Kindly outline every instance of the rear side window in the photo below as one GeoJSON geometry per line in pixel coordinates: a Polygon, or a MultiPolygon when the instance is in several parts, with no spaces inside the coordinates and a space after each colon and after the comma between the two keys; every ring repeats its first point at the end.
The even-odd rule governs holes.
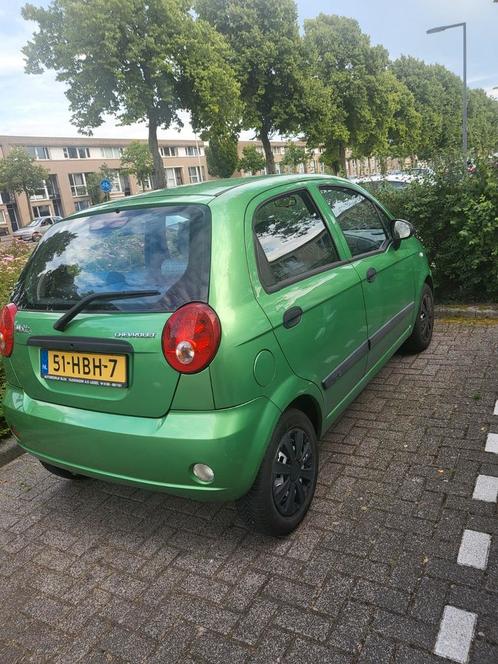
{"type": "Polygon", "coordinates": [[[331,236],[307,191],[299,191],[272,199],[258,207],[254,217],[254,229],[258,267],[261,282],[265,288],[273,290],[300,279],[314,272],[319,271],[340,260],[331,236]]]}
{"type": "Polygon", "coordinates": [[[208,301],[211,242],[211,220],[209,207],[199,205],[187,205],[128,210],[88,216],[55,224],[44,236],[25,268],[14,292],[14,300],[20,309],[47,310],[58,311],[68,309],[85,296],[98,292],[141,290],[157,290],[161,295],[144,298],[99,300],[90,305],[89,309],[105,311],[172,311],[189,301],[208,301]]]}
{"type": "Polygon", "coordinates": [[[348,188],[334,187],[321,187],[320,189],[332,212],[342,230],[349,248],[353,257],[382,249],[388,238],[387,231],[383,224],[377,207],[368,199],[357,191],[348,188]]]}

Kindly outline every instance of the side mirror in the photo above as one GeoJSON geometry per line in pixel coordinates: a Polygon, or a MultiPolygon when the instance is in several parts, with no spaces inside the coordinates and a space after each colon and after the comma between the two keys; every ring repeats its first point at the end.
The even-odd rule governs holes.
{"type": "Polygon", "coordinates": [[[393,248],[398,249],[400,245],[402,240],[406,239],[414,235],[415,230],[411,223],[402,219],[398,219],[393,222],[393,248]]]}

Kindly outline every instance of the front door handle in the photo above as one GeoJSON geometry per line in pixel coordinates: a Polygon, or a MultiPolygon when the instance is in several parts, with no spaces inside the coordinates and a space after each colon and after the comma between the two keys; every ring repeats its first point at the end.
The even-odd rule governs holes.
{"type": "Polygon", "coordinates": [[[370,267],[367,271],[366,276],[367,281],[370,283],[374,281],[376,277],[377,272],[374,267],[370,267]]]}
{"type": "Polygon", "coordinates": [[[296,306],[286,310],[283,316],[283,326],[286,328],[291,328],[298,324],[302,317],[303,311],[300,306],[296,306]]]}

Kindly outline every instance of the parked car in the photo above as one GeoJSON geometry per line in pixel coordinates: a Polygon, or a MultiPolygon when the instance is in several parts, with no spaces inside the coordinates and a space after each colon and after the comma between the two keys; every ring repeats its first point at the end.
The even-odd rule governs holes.
{"type": "Polygon", "coordinates": [[[35,218],[28,226],[18,229],[13,233],[13,237],[20,240],[38,242],[41,238],[52,226],[55,223],[62,220],[62,217],[58,216],[41,216],[35,218]]]}
{"type": "Polygon", "coordinates": [[[385,186],[396,189],[404,189],[417,178],[413,175],[406,173],[399,172],[383,175],[373,175],[350,179],[351,181],[361,186],[365,186],[376,193],[380,189],[385,186]]]}
{"type": "Polygon", "coordinates": [[[13,300],[1,312],[0,337],[7,378],[4,412],[20,444],[54,474],[73,480],[86,476],[203,500],[236,500],[240,514],[251,527],[280,536],[293,530],[307,513],[318,477],[318,440],[403,343],[408,350],[422,352],[431,342],[433,319],[432,277],[424,249],[407,221],[396,220],[369,193],[341,178],[316,175],[287,175],[218,180],[116,200],[74,215],[51,228],[34,251],[14,291],[13,300]]]}

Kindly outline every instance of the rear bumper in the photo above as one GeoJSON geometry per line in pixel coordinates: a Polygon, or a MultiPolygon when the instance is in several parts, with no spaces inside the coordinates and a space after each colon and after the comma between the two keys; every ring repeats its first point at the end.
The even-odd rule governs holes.
{"type": "Polygon", "coordinates": [[[157,419],[107,414],[52,404],[32,399],[20,389],[8,385],[4,401],[5,418],[14,430],[21,446],[27,451],[51,464],[102,480],[138,486],[145,489],[158,490],[199,500],[233,500],[245,494],[252,485],[272,432],[281,413],[273,403],[265,398],[259,398],[236,407],[215,411],[170,411],[167,416],[157,419]],[[207,463],[214,471],[215,475],[213,483],[204,484],[195,478],[191,470],[194,463],[207,463]]]}

